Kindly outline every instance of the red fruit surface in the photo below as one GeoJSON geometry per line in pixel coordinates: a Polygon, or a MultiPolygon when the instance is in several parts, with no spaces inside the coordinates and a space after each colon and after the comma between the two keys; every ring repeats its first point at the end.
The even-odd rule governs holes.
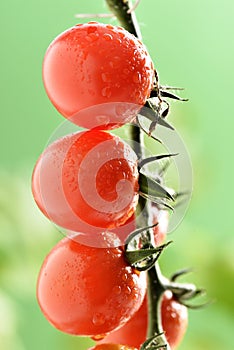
{"type": "Polygon", "coordinates": [[[55,327],[64,332],[77,335],[93,336],[110,332],[114,330],[128,321],[140,307],[144,299],[146,288],[146,276],[145,272],[141,273],[135,270],[127,264],[124,258],[123,250],[119,248],[108,247],[108,241],[103,240],[103,248],[96,248],[80,244],[68,238],[63,238],[51,251],[46,258],[41,268],[37,285],[37,298],[42,311],[45,316],[55,327]]]}
{"type": "Polygon", "coordinates": [[[77,232],[85,233],[100,232],[104,229],[114,228],[126,222],[135,210],[138,200],[138,180],[137,157],[132,148],[118,137],[102,131],[93,130],[69,135],[62,138],[49,145],[40,157],[34,169],[32,180],[32,190],[36,203],[44,214],[52,221],[63,228],[77,232]]]}
{"type": "MultiPolygon", "coordinates": [[[[165,332],[166,337],[172,349],[176,349],[179,344],[182,340],[184,335],[187,328],[188,320],[188,315],[187,308],[179,303],[175,299],[170,291],[166,291],[164,294],[161,307],[162,317],[162,322],[163,328],[165,332]]],[[[147,307],[147,299],[145,298],[143,303],[141,307],[137,313],[133,316],[129,322],[119,329],[111,333],[105,337],[102,341],[104,343],[122,343],[139,348],[142,343],[146,340],[148,318],[147,307]]]]}
{"type": "Polygon", "coordinates": [[[154,70],[152,61],[144,46],[138,39],[123,28],[95,22],[91,22],[84,24],[79,24],[67,30],[54,39],[48,48],[44,58],[43,69],[43,78],[46,91],[51,101],[60,113],[71,121],[78,125],[89,129],[94,128],[108,129],[119,126],[132,120],[139,109],[149,96],[152,89],[154,77],[154,70]]]}

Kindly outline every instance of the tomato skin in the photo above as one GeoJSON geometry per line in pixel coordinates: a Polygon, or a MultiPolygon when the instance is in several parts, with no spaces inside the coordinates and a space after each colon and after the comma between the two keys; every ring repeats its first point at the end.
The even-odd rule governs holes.
{"type": "MultiPolygon", "coordinates": [[[[161,308],[162,316],[162,325],[165,332],[166,337],[172,349],[176,349],[183,337],[185,333],[187,327],[188,321],[188,315],[187,308],[183,305],[179,304],[174,298],[170,291],[166,291],[163,296],[161,308]]],[[[146,340],[147,328],[147,320],[148,316],[147,307],[147,298],[145,298],[142,305],[138,311],[130,320],[130,321],[119,329],[111,333],[104,338],[101,342],[106,343],[114,342],[128,344],[129,346],[133,346],[139,348],[142,343],[146,340]]]]}
{"type": "Polygon", "coordinates": [[[82,245],[66,237],[57,244],[51,251],[46,258],[41,268],[37,285],[37,298],[42,311],[45,316],[55,327],[64,332],[77,335],[82,335],[93,336],[109,332],[115,329],[129,320],[134,313],[138,310],[144,298],[146,289],[146,275],[135,270],[125,262],[123,250],[120,248],[107,248],[109,243],[103,240],[103,248],[96,248],[82,245]]]}
{"type": "Polygon", "coordinates": [[[36,203],[45,215],[52,221],[63,228],[77,232],[85,232],[90,233],[116,227],[125,222],[134,213],[138,200],[138,180],[137,157],[132,148],[118,137],[102,131],[93,130],[65,136],[48,146],[40,157],[34,169],[32,180],[32,190],[36,203]]]}
{"type": "Polygon", "coordinates": [[[100,344],[102,345],[97,345],[93,347],[88,349],[89,350],[138,350],[135,348],[129,347],[125,345],[113,344],[100,344]]]}
{"type": "Polygon", "coordinates": [[[44,58],[43,67],[43,79],[46,91],[52,103],[62,115],[78,125],[87,128],[97,127],[107,129],[119,126],[133,119],[135,113],[114,113],[119,104],[123,102],[138,105],[137,110],[143,105],[149,96],[153,86],[154,72],[152,61],[143,44],[131,34],[123,28],[95,22],[91,22],[84,24],[79,24],[67,30],[54,39],[48,48],[44,58]],[[89,107],[106,104],[107,103],[114,103],[114,107],[106,118],[102,106],[100,110],[91,109],[92,117],[87,114],[78,113],[89,107]],[[99,120],[100,114],[104,120],[99,120]]]}

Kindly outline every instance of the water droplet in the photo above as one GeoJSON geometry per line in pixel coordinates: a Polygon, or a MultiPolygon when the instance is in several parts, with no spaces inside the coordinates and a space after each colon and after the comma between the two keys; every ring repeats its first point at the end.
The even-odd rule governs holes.
{"type": "Polygon", "coordinates": [[[111,88],[107,86],[108,87],[104,87],[102,90],[102,92],[101,92],[103,97],[105,97],[110,98],[111,96],[111,88]]]}
{"type": "Polygon", "coordinates": [[[106,73],[102,73],[101,76],[101,77],[104,83],[105,82],[111,82],[110,74],[106,73]]]}
{"type": "MultiPolygon", "coordinates": [[[[110,118],[106,115],[99,115],[97,116],[96,117],[97,125],[108,125],[110,120],[110,118]]],[[[100,154],[98,154],[98,158],[100,158],[100,154]]]]}
{"type": "Polygon", "coordinates": [[[102,334],[98,335],[95,335],[91,337],[92,340],[97,341],[103,340],[107,335],[108,334],[102,334]]]}
{"type": "Polygon", "coordinates": [[[128,276],[127,273],[123,273],[122,275],[122,279],[123,281],[127,281],[128,280],[128,276]]]}
{"type": "Polygon", "coordinates": [[[114,286],[112,290],[113,292],[113,294],[120,295],[122,290],[121,286],[115,285],[117,286],[114,286]]]}
{"type": "Polygon", "coordinates": [[[135,72],[133,75],[133,79],[132,77],[134,83],[139,84],[141,83],[141,74],[139,72],[135,72]]]}
{"type": "Polygon", "coordinates": [[[130,295],[132,291],[130,287],[128,286],[127,286],[124,291],[126,293],[124,294],[130,295]]]}
{"type": "Polygon", "coordinates": [[[88,27],[87,30],[88,34],[93,33],[95,33],[97,30],[97,26],[95,25],[96,23],[95,22],[91,24],[95,24],[93,25],[88,27]]]}
{"type": "Polygon", "coordinates": [[[115,27],[109,24],[108,25],[107,23],[106,28],[109,29],[113,30],[114,28],[115,27]]]}
{"type": "Polygon", "coordinates": [[[93,324],[99,326],[105,323],[105,317],[104,315],[100,313],[97,313],[93,315],[93,319],[92,320],[93,324]]]}
{"type": "Polygon", "coordinates": [[[126,34],[123,32],[119,32],[119,36],[122,38],[125,38],[126,34]]]}
{"type": "Polygon", "coordinates": [[[110,34],[105,33],[103,36],[103,38],[107,41],[112,41],[113,40],[113,36],[110,34]]]}
{"type": "Polygon", "coordinates": [[[86,41],[91,42],[92,42],[92,40],[90,36],[91,35],[87,35],[85,38],[86,41]]]}
{"type": "Polygon", "coordinates": [[[89,35],[84,38],[89,42],[93,42],[95,41],[99,38],[99,34],[97,33],[89,33],[91,34],[87,34],[89,35]]]}

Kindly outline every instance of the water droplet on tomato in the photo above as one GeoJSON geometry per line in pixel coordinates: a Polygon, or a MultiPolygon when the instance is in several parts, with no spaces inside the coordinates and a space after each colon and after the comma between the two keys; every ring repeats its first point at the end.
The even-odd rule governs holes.
{"type": "Polygon", "coordinates": [[[113,36],[110,34],[105,33],[103,36],[103,38],[107,41],[112,41],[113,40],[113,36]]]}
{"type": "Polygon", "coordinates": [[[120,32],[118,33],[121,38],[125,38],[125,36],[126,36],[124,32],[120,32]]]}
{"type": "Polygon", "coordinates": [[[94,23],[89,23],[94,25],[88,27],[87,30],[88,34],[93,33],[95,33],[97,30],[96,22],[92,22],[94,23]]]}
{"type": "Polygon", "coordinates": [[[128,286],[127,286],[124,291],[126,293],[124,294],[130,295],[132,291],[130,287],[128,286]]]}
{"type": "MultiPolygon", "coordinates": [[[[110,118],[106,115],[99,115],[97,116],[96,117],[97,125],[108,125],[110,121],[110,118]]],[[[100,154],[98,154],[99,159],[100,158],[100,154]]]]}
{"type": "Polygon", "coordinates": [[[93,317],[92,321],[94,325],[99,326],[105,323],[105,316],[101,313],[97,313],[93,315],[93,317]]]}
{"type": "Polygon", "coordinates": [[[123,281],[127,281],[128,277],[127,273],[123,273],[122,275],[122,279],[123,281]]]}
{"type": "Polygon", "coordinates": [[[103,73],[102,72],[101,77],[103,81],[104,82],[111,82],[111,78],[109,73],[103,73]]]}
{"type": "Polygon", "coordinates": [[[121,286],[115,285],[117,286],[114,286],[112,290],[113,294],[118,295],[120,295],[122,290],[121,286]]]}
{"type": "Polygon", "coordinates": [[[92,42],[96,41],[99,37],[99,34],[97,33],[92,33],[88,34],[85,38],[88,42],[92,42]]]}
{"type": "Polygon", "coordinates": [[[105,334],[95,335],[91,337],[92,340],[97,341],[103,340],[107,335],[106,332],[105,334]]]}
{"type": "Polygon", "coordinates": [[[110,24],[108,24],[107,23],[106,28],[109,29],[113,30],[114,28],[114,26],[110,24]]]}
{"type": "Polygon", "coordinates": [[[103,97],[105,97],[110,98],[111,96],[111,88],[107,86],[108,87],[104,87],[101,92],[103,97]]]}
{"type": "Polygon", "coordinates": [[[141,74],[139,72],[135,72],[133,75],[133,79],[132,77],[134,83],[139,84],[141,83],[141,74]]]}

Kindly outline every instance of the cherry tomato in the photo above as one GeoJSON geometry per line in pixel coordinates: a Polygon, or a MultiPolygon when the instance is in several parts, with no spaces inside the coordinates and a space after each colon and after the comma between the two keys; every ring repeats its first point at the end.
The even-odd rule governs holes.
{"type": "Polygon", "coordinates": [[[87,350],[136,350],[138,349],[134,348],[124,345],[114,344],[99,344],[101,345],[97,345],[87,350]]]}
{"type": "MultiPolygon", "coordinates": [[[[161,307],[162,317],[162,322],[163,328],[165,332],[166,337],[172,349],[176,349],[183,337],[185,333],[187,327],[188,319],[188,315],[187,308],[183,305],[176,301],[170,291],[166,291],[164,294],[161,307]]],[[[106,337],[101,341],[107,343],[114,342],[120,343],[118,342],[124,343],[130,346],[134,346],[138,348],[146,340],[147,328],[147,320],[148,316],[147,309],[147,299],[145,298],[143,303],[138,312],[131,318],[129,322],[116,331],[112,332],[106,337]]]]}
{"type": "Polygon", "coordinates": [[[155,244],[158,246],[162,244],[165,240],[167,232],[169,218],[169,214],[167,210],[159,210],[155,205],[151,205],[151,212],[153,224],[159,223],[158,224],[158,225],[153,228],[155,244]]]}
{"type": "Polygon", "coordinates": [[[119,126],[132,120],[139,109],[149,96],[153,86],[154,72],[152,61],[143,44],[135,37],[123,28],[95,22],[91,22],[84,24],[79,24],[65,31],[52,41],[46,52],[43,65],[43,78],[46,91],[53,104],[62,115],[78,125],[89,129],[97,127],[104,129],[108,129],[119,126]],[[92,108],[85,111],[88,107],[92,108]]]}
{"type": "Polygon", "coordinates": [[[49,145],[40,157],[34,169],[32,180],[32,191],[36,202],[43,213],[59,226],[77,232],[95,232],[99,229],[114,228],[127,221],[135,210],[138,200],[138,180],[137,157],[132,148],[118,137],[102,131],[92,130],[66,136],[49,145]]]}
{"type": "Polygon", "coordinates": [[[123,250],[119,248],[108,247],[109,243],[107,239],[103,239],[103,248],[96,248],[80,244],[66,237],[58,243],[47,256],[41,268],[37,285],[37,296],[39,304],[44,315],[55,327],[64,332],[77,335],[82,335],[93,336],[110,332],[128,321],[139,308],[143,301],[146,289],[146,274],[135,270],[126,263],[123,250]]]}

